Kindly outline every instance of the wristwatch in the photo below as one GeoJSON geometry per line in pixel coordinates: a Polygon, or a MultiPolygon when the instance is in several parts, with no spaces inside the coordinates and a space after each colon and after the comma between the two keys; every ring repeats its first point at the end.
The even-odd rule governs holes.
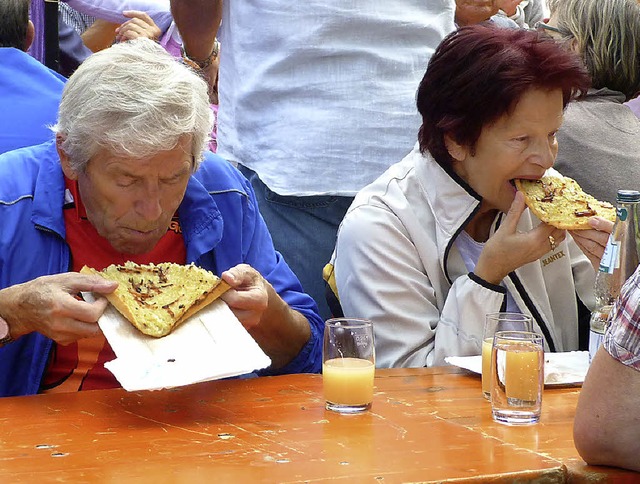
{"type": "Polygon", "coordinates": [[[211,65],[213,61],[217,59],[219,55],[220,47],[219,41],[215,38],[212,52],[206,59],[200,60],[194,58],[189,56],[186,52],[183,45],[181,47],[181,54],[183,63],[191,67],[196,70],[201,70],[205,69],[211,65]]]}
{"type": "Polygon", "coordinates": [[[0,317],[0,347],[4,347],[3,346],[14,341],[10,333],[10,329],[8,324],[4,318],[0,317]]]}

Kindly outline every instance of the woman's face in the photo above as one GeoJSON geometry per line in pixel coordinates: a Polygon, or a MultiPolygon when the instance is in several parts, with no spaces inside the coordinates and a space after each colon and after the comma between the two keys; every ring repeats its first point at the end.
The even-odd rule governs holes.
{"type": "Polygon", "coordinates": [[[548,168],[552,167],[558,150],[556,133],[561,124],[563,115],[563,100],[562,91],[558,89],[552,91],[532,90],[523,95],[512,113],[505,115],[493,124],[484,126],[476,145],[475,153],[472,154],[470,148],[456,143],[450,138],[446,138],[447,148],[453,159],[453,169],[462,178],[482,197],[481,211],[497,210],[507,212],[514,198],[516,190],[512,181],[517,178],[536,179],[540,178],[548,168]]]}

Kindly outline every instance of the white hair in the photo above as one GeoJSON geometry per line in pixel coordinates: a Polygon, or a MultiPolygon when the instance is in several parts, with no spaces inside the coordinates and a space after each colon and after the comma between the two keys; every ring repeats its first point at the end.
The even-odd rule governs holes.
{"type": "Polygon", "coordinates": [[[170,55],[158,44],[148,39],[141,38],[136,40],[117,44],[94,54],[85,60],[70,78],[64,89],[58,115],[58,122],[52,129],[63,138],[62,147],[75,170],[82,171],[90,159],[100,149],[107,149],[116,156],[143,158],[175,148],[181,140],[191,136],[192,143],[193,171],[197,169],[210,138],[213,122],[213,116],[209,104],[207,83],[191,69],[170,55]]]}

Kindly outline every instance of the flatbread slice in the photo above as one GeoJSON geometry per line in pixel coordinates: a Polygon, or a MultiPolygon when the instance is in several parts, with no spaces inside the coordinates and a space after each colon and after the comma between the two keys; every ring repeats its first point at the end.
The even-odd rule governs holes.
{"type": "Polygon", "coordinates": [[[516,188],[524,194],[526,204],[533,213],[542,221],[560,229],[573,230],[590,229],[588,222],[589,217],[597,215],[614,222],[616,218],[616,208],[608,202],[599,201],[592,196],[584,192],[576,181],[569,177],[557,176],[545,176],[538,180],[531,180],[519,179],[515,180],[516,188]]]}
{"type": "Polygon", "coordinates": [[[194,265],[182,265],[171,263],[140,265],[129,261],[122,265],[111,265],[100,271],[85,266],[81,269],[82,273],[99,275],[107,279],[116,281],[120,284],[114,292],[105,296],[114,307],[141,332],[149,336],[158,337],[166,336],[181,323],[216,299],[230,287],[213,273],[194,265]]]}

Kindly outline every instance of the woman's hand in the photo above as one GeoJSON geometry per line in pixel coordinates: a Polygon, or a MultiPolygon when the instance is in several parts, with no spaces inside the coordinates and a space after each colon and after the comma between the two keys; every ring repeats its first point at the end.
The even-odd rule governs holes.
{"type": "Polygon", "coordinates": [[[539,259],[552,250],[566,238],[566,231],[554,227],[547,224],[542,223],[530,231],[522,233],[517,231],[517,224],[526,207],[523,194],[518,191],[510,208],[500,227],[487,241],[474,270],[475,274],[490,283],[498,284],[512,271],[526,264],[539,259]]]}
{"type": "Polygon", "coordinates": [[[611,234],[614,223],[608,220],[597,216],[589,218],[589,225],[593,228],[586,230],[571,231],[572,238],[588,258],[596,271],[598,271],[600,262],[610,234],[611,234]]]}
{"type": "Polygon", "coordinates": [[[125,16],[131,19],[123,23],[115,30],[116,36],[115,41],[120,42],[131,40],[142,37],[148,38],[154,41],[158,40],[162,34],[162,32],[152,19],[146,12],[133,10],[129,10],[122,13],[125,16]]]}
{"type": "Polygon", "coordinates": [[[509,16],[513,16],[517,11],[517,7],[523,0],[497,0],[497,4],[499,8],[509,16]]]}

